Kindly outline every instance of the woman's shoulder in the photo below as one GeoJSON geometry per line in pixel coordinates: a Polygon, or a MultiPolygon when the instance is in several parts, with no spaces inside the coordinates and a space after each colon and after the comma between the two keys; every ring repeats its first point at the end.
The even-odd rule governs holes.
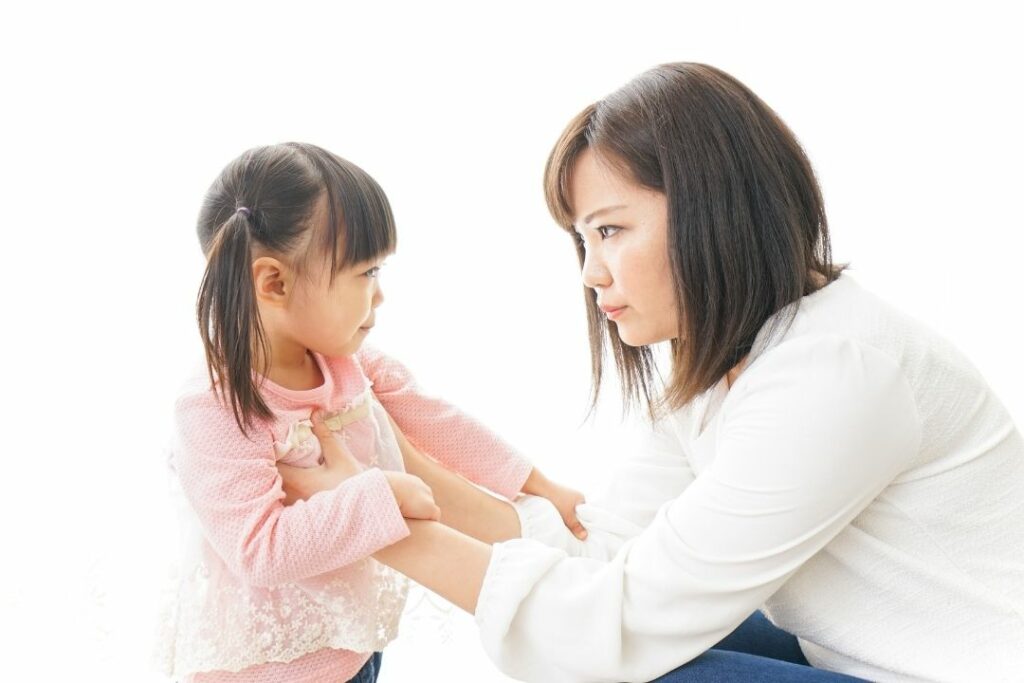
{"type": "Polygon", "coordinates": [[[784,334],[766,346],[739,379],[756,392],[774,384],[780,392],[783,386],[793,396],[817,397],[811,403],[821,407],[843,405],[851,407],[873,403],[891,408],[892,397],[886,393],[896,387],[913,407],[902,412],[907,415],[915,414],[923,429],[922,462],[944,455],[952,441],[988,432],[988,424],[1006,425],[1007,419],[1003,408],[974,364],[949,341],[925,323],[884,300],[846,276],[802,301],[784,334]],[[965,412],[964,406],[976,407],[965,412]]]}
{"type": "Polygon", "coordinates": [[[966,390],[972,387],[980,391],[986,385],[973,364],[955,345],[925,322],[860,285],[854,278],[844,273],[839,280],[802,301],[784,339],[793,340],[805,338],[840,337],[860,346],[878,351],[898,366],[915,389],[933,386],[937,381],[966,390]]]}
{"type": "Polygon", "coordinates": [[[851,400],[876,396],[889,391],[894,383],[907,382],[903,368],[894,354],[859,335],[840,330],[806,328],[794,333],[790,333],[749,361],[730,390],[730,397],[769,390],[773,393],[814,394],[826,394],[839,393],[851,400]]]}
{"type": "Polygon", "coordinates": [[[809,447],[826,448],[840,462],[859,453],[886,453],[900,469],[911,466],[919,452],[923,430],[917,398],[900,365],[885,353],[852,335],[819,332],[800,334],[784,339],[757,358],[740,374],[722,403],[716,444],[726,440],[768,450],[800,452],[809,447]]]}

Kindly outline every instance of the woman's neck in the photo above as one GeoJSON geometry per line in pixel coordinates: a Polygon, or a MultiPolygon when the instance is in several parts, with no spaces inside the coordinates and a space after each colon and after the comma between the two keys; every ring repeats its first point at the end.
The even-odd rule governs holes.
{"type": "Polygon", "coordinates": [[[743,370],[746,362],[749,356],[745,356],[740,362],[726,373],[726,380],[727,388],[730,389],[743,370]]]}

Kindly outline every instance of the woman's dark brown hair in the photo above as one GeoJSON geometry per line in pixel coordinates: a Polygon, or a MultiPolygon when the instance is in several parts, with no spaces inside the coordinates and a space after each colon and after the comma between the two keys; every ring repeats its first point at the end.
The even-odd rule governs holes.
{"type": "MultiPolygon", "coordinates": [[[[714,385],[751,351],[755,338],[774,313],[837,278],[842,268],[833,265],[823,199],[811,166],[796,138],[775,112],[738,80],[715,68],[697,63],[672,63],[653,68],[582,111],[569,124],[549,155],[544,180],[547,205],[556,222],[575,236],[569,183],[577,158],[588,148],[638,185],[665,193],[668,201],[669,257],[679,311],[678,336],[671,342],[672,370],[659,401],[653,402],[654,362],[651,348],[626,346],[597,307],[595,291],[585,289],[592,356],[593,402],[599,395],[606,337],[620,376],[627,406],[643,401],[654,415],[656,407],[677,409],[714,385]]],[[[585,255],[582,245],[576,242],[581,268],[585,255]]]]}
{"type": "Polygon", "coordinates": [[[272,414],[259,392],[259,379],[253,372],[270,360],[270,350],[259,314],[250,264],[260,253],[286,257],[300,274],[316,259],[329,260],[331,280],[339,270],[395,250],[397,237],[391,208],[380,186],[360,167],[312,144],[288,143],[250,149],[227,165],[208,190],[199,215],[197,233],[208,262],[197,299],[197,318],[212,384],[226,403],[230,404],[239,428],[246,433],[256,419],[268,419],[272,414]],[[326,212],[317,208],[326,204],[326,212]]]}

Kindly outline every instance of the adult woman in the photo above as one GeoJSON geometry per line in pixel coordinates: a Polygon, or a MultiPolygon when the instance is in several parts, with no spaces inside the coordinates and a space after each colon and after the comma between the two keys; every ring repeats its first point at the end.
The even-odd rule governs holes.
{"type": "Polygon", "coordinates": [[[828,672],[766,658],[728,663],[705,654],[759,608],[798,639],[803,654],[817,668],[880,680],[1008,680],[1024,668],[1024,443],[1005,410],[966,360],[926,328],[885,305],[831,263],[826,217],[810,165],[790,131],[759,98],[730,76],[703,64],[670,64],[651,70],[581,113],[561,135],[545,173],[548,202],[554,216],[577,240],[587,297],[597,388],[604,344],[609,342],[628,398],[649,404],[659,417],[652,440],[624,464],[604,502],[578,508],[591,536],[583,543],[565,531],[556,510],[540,499],[522,499],[514,507],[477,497],[407,447],[407,464],[432,485],[448,524],[487,541],[524,537],[490,547],[432,522],[410,522],[412,535],[377,557],[476,614],[486,649],[498,666],[515,677],[536,681],[647,680],[683,681],[727,671],[772,672],[773,679],[811,680],[828,672]],[[654,395],[649,344],[670,341],[673,367],[664,390],[654,395]]]}

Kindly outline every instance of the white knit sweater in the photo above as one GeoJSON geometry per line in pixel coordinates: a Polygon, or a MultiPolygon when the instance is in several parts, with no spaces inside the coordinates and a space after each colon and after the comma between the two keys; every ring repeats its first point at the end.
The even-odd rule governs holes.
{"type": "Polygon", "coordinates": [[[796,635],[812,665],[877,681],[1024,681],[1024,441],[1006,411],[968,360],[927,328],[883,303],[846,276],[800,302],[790,325],[759,336],[754,357],[730,390],[722,382],[688,407],[657,424],[650,442],[621,464],[607,496],[578,510],[591,536],[581,543],[568,534],[551,504],[537,497],[519,500],[524,539],[497,545],[480,596],[477,617],[486,651],[505,673],[527,681],[648,681],[700,655],[760,607],[780,627],[796,635]]]}

